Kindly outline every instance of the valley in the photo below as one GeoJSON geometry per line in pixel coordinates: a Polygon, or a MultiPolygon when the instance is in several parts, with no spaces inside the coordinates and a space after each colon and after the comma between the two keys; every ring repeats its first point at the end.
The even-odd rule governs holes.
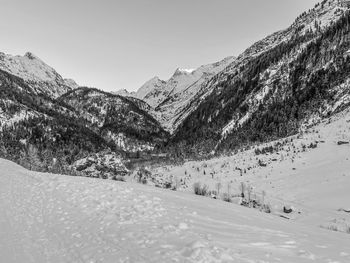
{"type": "Polygon", "coordinates": [[[297,17],[291,25],[258,41],[237,56],[230,54],[224,59],[192,69],[177,68],[167,81],[155,76],[133,93],[119,86],[112,92],[103,91],[103,87],[86,87],[66,78],[31,52],[16,56],[0,52],[0,257],[5,262],[230,262],[276,262],[297,263],[301,262],[350,263],[350,17],[349,0],[324,0],[297,17]]]}

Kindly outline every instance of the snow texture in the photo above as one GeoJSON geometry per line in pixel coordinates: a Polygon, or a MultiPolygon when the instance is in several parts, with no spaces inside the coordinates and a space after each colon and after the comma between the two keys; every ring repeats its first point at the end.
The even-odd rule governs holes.
{"type": "MultiPolygon", "coordinates": [[[[288,157],[270,169],[246,176],[257,188],[268,189],[271,203],[287,202],[304,212],[301,216],[295,215],[296,219],[288,220],[272,214],[268,214],[234,204],[199,196],[184,192],[176,192],[142,185],[77,177],[30,172],[12,162],[0,159],[0,254],[3,262],[206,262],[341,262],[345,263],[350,261],[349,234],[329,230],[330,225],[319,225],[320,221],[338,226],[344,222],[334,216],[345,218],[349,197],[349,145],[339,146],[334,143],[335,139],[349,140],[346,125],[349,114],[327,125],[321,123],[318,134],[328,138],[325,145],[305,154],[292,163],[288,157]],[[266,180],[264,173],[270,174],[266,180]],[[290,167],[297,167],[296,172],[290,167]]],[[[234,164],[244,157],[249,164],[249,152],[244,155],[212,160],[207,167],[215,168],[214,164],[221,168],[221,173],[230,166],[230,159],[234,164]]],[[[265,156],[265,161],[273,156],[265,156]]]]}

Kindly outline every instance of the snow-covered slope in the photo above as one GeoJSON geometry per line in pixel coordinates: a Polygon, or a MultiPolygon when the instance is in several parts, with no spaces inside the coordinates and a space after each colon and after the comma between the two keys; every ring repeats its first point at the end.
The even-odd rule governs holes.
{"type": "Polygon", "coordinates": [[[76,80],[70,79],[64,79],[65,84],[72,89],[75,89],[81,87],[74,81],[76,80]]]}
{"type": "Polygon", "coordinates": [[[350,234],[350,190],[350,110],[346,110],[328,119],[322,121],[316,118],[305,124],[301,132],[297,135],[268,143],[254,146],[236,153],[231,156],[219,157],[203,161],[190,161],[180,166],[155,168],[152,172],[164,180],[184,182],[177,190],[193,192],[192,185],[197,182],[208,186],[208,191],[218,192],[218,185],[220,185],[219,200],[222,195],[231,194],[233,202],[238,202],[236,197],[241,193],[240,188],[241,183],[245,184],[247,190],[250,186],[252,199],[263,200],[271,205],[272,214],[283,214],[283,206],[293,206],[294,213],[284,215],[292,220],[309,224],[314,226],[350,234]]]}
{"type": "Polygon", "coordinates": [[[284,30],[276,32],[251,46],[234,61],[223,70],[208,81],[191,103],[192,112],[183,118],[179,117],[180,123],[172,138],[172,145],[183,144],[184,154],[191,153],[193,148],[198,152],[206,156],[211,153],[228,151],[258,141],[266,141],[289,136],[298,132],[299,125],[311,115],[317,113],[324,118],[335,113],[331,105],[346,107],[350,105],[341,102],[348,101],[349,94],[346,89],[349,72],[348,66],[350,42],[348,37],[349,31],[349,1],[341,0],[327,0],[318,4],[312,9],[300,15],[291,26],[284,30]]]}
{"type": "Polygon", "coordinates": [[[49,66],[33,54],[28,52],[23,56],[14,56],[3,53],[0,53],[0,69],[23,79],[27,84],[31,85],[36,92],[43,93],[51,97],[55,98],[78,86],[73,80],[66,80],[61,77],[53,68],[49,66]]]}
{"type": "Polygon", "coordinates": [[[134,96],[145,101],[150,105],[155,108],[157,107],[160,102],[164,99],[163,95],[162,95],[164,91],[166,83],[165,81],[159,79],[158,77],[154,77],[141,86],[139,90],[135,93],[132,95],[134,96]]]}
{"type": "Polygon", "coordinates": [[[171,191],[124,183],[30,172],[8,161],[0,159],[0,253],[2,262],[26,262],[30,263],[51,262],[181,262],[284,262],[288,263],[309,262],[327,263],[332,262],[346,263],[350,261],[349,235],[329,231],[306,223],[294,222],[228,203],[171,191]]]}
{"type": "Polygon", "coordinates": [[[199,92],[204,84],[215,75],[219,72],[225,69],[225,67],[232,63],[236,59],[233,57],[227,57],[221,61],[214,63],[202,66],[196,69],[184,69],[178,68],[169,80],[166,81],[160,80],[157,76],[148,81],[136,92],[129,93],[125,90],[121,90],[116,93],[120,95],[135,97],[143,100],[156,110],[149,112],[155,116],[167,130],[171,132],[175,130],[180,123],[178,119],[181,114],[183,118],[188,115],[191,111],[189,106],[191,102],[199,92]]]}
{"type": "MultiPolygon", "coordinates": [[[[350,4],[349,0],[328,0],[320,2],[312,9],[300,15],[291,26],[286,29],[277,32],[256,43],[247,49],[244,53],[240,55],[236,61],[227,68],[228,70],[223,72],[222,78],[229,76],[240,67],[248,62],[252,58],[256,57],[281,44],[289,42],[298,35],[305,35],[309,32],[320,32],[324,31],[338,20],[345,12],[349,10],[350,4]]],[[[293,63],[312,40],[316,40],[319,35],[315,34],[315,37],[306,41],[276,63],[274,63],[263,72],[260,73],[261,84],[262,88],[257,92],[255,91],[247,97],[245,103],[251,107],[247,114],[239,116],[235,115],[229,123],[221,130],[224,137],[241,125],[250,119],[254,112],[258,110],[259,104],[263,103],[269,92],[272,94],[276,81],[286,82],[290,81],[290,77],[286,71],[285,68],[293,63]]],[[[322,65],[326,68],[330,65],[322,65]]],[[[319,70],[314,68],[313,71],[319,70]]],[[[327,61],[331,63],[334,61],[327,61]]]]}

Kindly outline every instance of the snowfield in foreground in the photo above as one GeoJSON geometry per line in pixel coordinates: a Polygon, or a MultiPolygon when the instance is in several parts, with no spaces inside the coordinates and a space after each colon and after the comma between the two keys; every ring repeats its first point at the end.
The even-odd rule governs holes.
{"type": "Polygon", "coordinates": [[[310,224],[287,220],[240,206],[186,193],[169,191],[147,186],[95,179],[36,173],[26,170],[11,162],[0,159],[0,248],[1,262],[177,262],[336,262],[350,262],[350,235],[343,233],[330,231],[310,224]]]}

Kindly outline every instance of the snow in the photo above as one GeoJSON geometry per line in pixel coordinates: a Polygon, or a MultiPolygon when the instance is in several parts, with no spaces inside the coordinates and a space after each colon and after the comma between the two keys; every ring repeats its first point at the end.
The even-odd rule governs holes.
{"type": "MultiPolygon", "coordinates": [[[[271,205],[272,213],[277,216],[283,215],[283,206],[292,206],[294,212],[287,216],[291,220],[303,223],[313,227],[323,228],[340,232],[350,233],[350,214],[346,212],[349,208],[350,193],[348,188],[350,184],[350,144],[338,145],[338,141],[350,142],[350,110],[338,114],[330,119],[322,120],[316,116],[303,126],[300,134],[273,142],[257,146],[230,156],[217,157],[210,160],[200,161],[189,161],[180,166],[159,167],[153,171],[165,179],[171,176],[185,183],[177,190],[193,193],[192,185],[197,182],[208,185],[210,191],[217,190],[217,184],[221,183],[221,194],[227,193],[229,188],[232,195],[240,194],[239,187],[242,181],[248,186],[253,187],[252,195],[260,201],[265,191],[265,202],[271,205]],[[278,150],[271,153],[256,155],[255,149],[276,145],[281,144],[278,150]],[[318,145],[314,149],[308,146],[312,143],[318,145]],[[266,166],[258,165],[264,163],[266,166]]],[[[238,199],[233,197],[233,203],[239,203],[238,199]]]]}
{"type": "Polygon", "coordinates": [[[178,68],[177,70],[179,73],[190,74],[197,69],[190,69],[178,68]]]}
{"type": "Polygon", "coordinates": [[[152,143],[144,142],[137,140],[133,138],[131,139],[127,137],[124,133],[116,133],[116,134],[108,130],[107,137],[112,139],[114,143],[124,151],[133,152],[143,151],[152,150],[154,149],[154,145],[152,143]]]}
{"type": "Polygon", "coordinates": [[[0,253],[4,262],[179,262],[350,262],[349,236],[312,226],[290,221],[232,204],[179,192],[165,190],[139,185],[86,178],[37,173],[28,171],[8,161],[0,159],[0,253]]]}
{"type": "Polygon", "coordinates": [[[247,120],[248,121],[251,116],[251,113],[247,112],[244,116],[237,120],[238,119],[234,118],[223,128],[222,133],[222,137],[226,136],[227,135],[234,130],[234,128],[244,124],[247,120]]]}
{"type": "Polygon", "coordinates": [[[28,52],[23,56],[18,56],[6,55],[3,53],[1,53],[0,68],[10,73],[20,77],[26,80],[43,81],[52,81],[57,77],[57,73],[52,68],[47,65],[33,54],[28,52]]]}
{"type": "Polygon", "coordinates": [[[64,82],[65,84],[73,89],[75,89],[79,88],[79,85],[72,79],[64,79],[64,82]]]}
{"type": "Polygon", "coordinates": [[[37,91],[40,91],[44,93],[49,93],[52,97],[56,98],[66,92],[72,88],[77,88],[78,85],[72,80],[68,79],[63,79],[55,70],[40,59],[32,53],[28,52],[23,56],[15,56],[7,54],[0,52],[0,69],[18,77],[22,78],[24,80],[37,91]]]}
{"type": "MultiPolygon", "coordinates": [[[[255,57],[290,39],[295,35],[295,28],[303,28],[303,34],[310,29],[315,30],[315,23],[316,21],[322,30],[323,30],[331,25],[331,23],[337,21],[349,7],[349,1],[341,0],[328,0],[322,5],[320,4],[316,7],[310,10],[304,15],[300,17],[289,28],[277,32],[254,44],[245,51],[228,67],[220,73],[221,79],[224,79],[231,74],[238,68],[245,65],[251,58],[255,57]]],[[[265,84],[268,88],[267,93],[272,85],[271,81],[278,75],[282,78],[286,78],[285,74],[281,74],[281,66],[289,63],[298,56],[310,41],[302,44],[298,49],[293,51],[289,56],[284,58],[276,65],[272,65],[272,68],[267,69],[262,75],[263,76],[267,71],[270,75],[265,84]]],[[[238,121],[238,116],[232,116],[232,120],[228,123],[222,132],[223,136],[234,130],[238,121]]],[[[246,101],[249,105],[254,100],[258,103],[266,97],[266,93],[260,91],[260,94],[252,94],[250,103],[246,101]]],[[[250,113],[254,112],[259,107],[253,107],[250,113]]],[[[215,83],[218,84],[219,80],[215,83]]]]}
{"type": "Polygon", "coordinates": [[[304,25],[303,33],[310,29],[313,31],[316,31],[315,24],[316,23],[319,25],[321,29],[324,29],[331,25],[331,23],[335,21],[342,16],[344,12],[348,10],[348,6],[349,2],[346,0],[329,0],[322,6],[321,4],[317,7],[310,10],[305,17],[299,18],[296,22],[297,25],[304,25]]]}
{"type": "Polygon", "coordinates": [[[183,119],[191,113],[194,109],[191,104],[194,99],[203,95],[203,88],[207,82],[216,74],[220,72],[236,59],[233,57],[228,57],[218,62],[202,66],[194,70],[177,69],[174,74],[166,83],[161,94],[155,92],[155,96],[159,99],[157,110],[161,115],[158,119],[165,129],[172,133],[178,126],[181,122],[180,119],[183,119]]]}
{"type": "MultiPolygon", "coordinates": [[[[221,134],[222,138],[218,144],[219,145],[224,138],[229,134],[233,132],[241,125],[248,121],[254,112],[258,111],[260,104],[269,103],[263,100],[268,99],[267,95],[272,91],[272,97],[276,96],[277,91],[274,87],[274,81],[278,79],[278,80],[282,82],[284,81],[288,82],[289,76],[287,72],[283,71],[284,65],[289,64],[299,56],[303,49],[305,49],[309,42],[301,44],[299,48],[292,51],[289,55],[285,56],[276,64],[274,64],[261,73],[259,77],[263,88],[257,91],[252,91],[246,98],[244,103],[249,106],[248,112],[241,116],[237,113],[233,115],[231,120],[226,124],[222,130],[221,134]]],[[[247,53],[249,54],[252,50],[248,50],[247,53]]],[[[264,40],[264,41],[268,41],[268,38],[264,40]]],[[[242,57],[244,58],[247,54],[242,57]]]]}
{"type": "MultiPolygon", "coordinates": [[[[145,101],[156,110],[149,112],[154,116],[168,132],[173,133],[181,123],[196,107],[200,102],[212,92],[213,88],[233,74],[237,69],[243,67],[253,58],[277,46],[283,42],[289,41],[296,34],[295,30],[302,28],[302,32],[306,33],[310,29],[315,30],[315,21],[319,25],[322,30],[328,27],[333,22],[340,18],[348,7],[348,1],[340,0],[330,0],[312,9],[304,15],[299,17],[289,28],[277,32],[254,44],[244,52],[237,58],[229,57],[219,62],[203,66],[196,69],[184,69],[178,68],[173,75],[168,81],[162,81],[157,78],[152,79],[146,83],[135,93],[130,93],[129,96],[134,96],[145,101]],[[213,78],[216,74],[218,78],[213,78]]],[[[287,78],[286,74],[281,75],[281,66],[295,59],[307,43],[302,43],[299,48],[293,51],[288,58],[283,58],[278,64],[271,67],[266,72],[270,73],[270,77],[265,81],[266,89],[256,94],[251,94],[250,100],[254,100],[257,104],[251,108],[250,114],[242,117],[246,118],[257,110],[259,105],[273,86],[271,80],[278,77],[287,78]]],[[[224,136],[235,130],[239,123],[244,123],[247,119],[238,120],[238,116],[232,116],[232,119],[222,131],[222,135],[224,136]]],[[[126,94],[121,91],[120,94],[126,94]]]]}
{"type": "MultiPolygon", "coordinates": [[[[21,105],[18,111],[12,114],[8,113],[5,109],[5,112],[1,107],[0,110],[0,129],[1,131],[4,127],[8,127],[12,126],[16,123],[20,122],[20,121],[41,116],[45,116],[45,118],[50,118],[46,115],[30,109],[27,106],[21,105]]],[[[8,107],[14,104],[14,102],[10,100],[6,99],[5,99],[1,102],[8,107]]]]}
{"type": "Polygon", "coordinates": [[[163,127],[170,132],[173,132],[179,125],[178,117],[184,118],[189,115],[194,108],[192,106],[187,110],[187,106],[191,104],[192,100],[201,93],[203,87],[210,78],[224,69],[234,61],[235,57],[228,57],[220,61],[206,65],[201,66],[196,69],[187,69],[177,68],[169,80],[165,81],[155,77],[148,81],[136,92],[128,92],[124,90],[117,91],[116,94],[124,96],[131,96],[143,100],[151,106],[154,110],[148,112],[159,121],[163,127]]]}

